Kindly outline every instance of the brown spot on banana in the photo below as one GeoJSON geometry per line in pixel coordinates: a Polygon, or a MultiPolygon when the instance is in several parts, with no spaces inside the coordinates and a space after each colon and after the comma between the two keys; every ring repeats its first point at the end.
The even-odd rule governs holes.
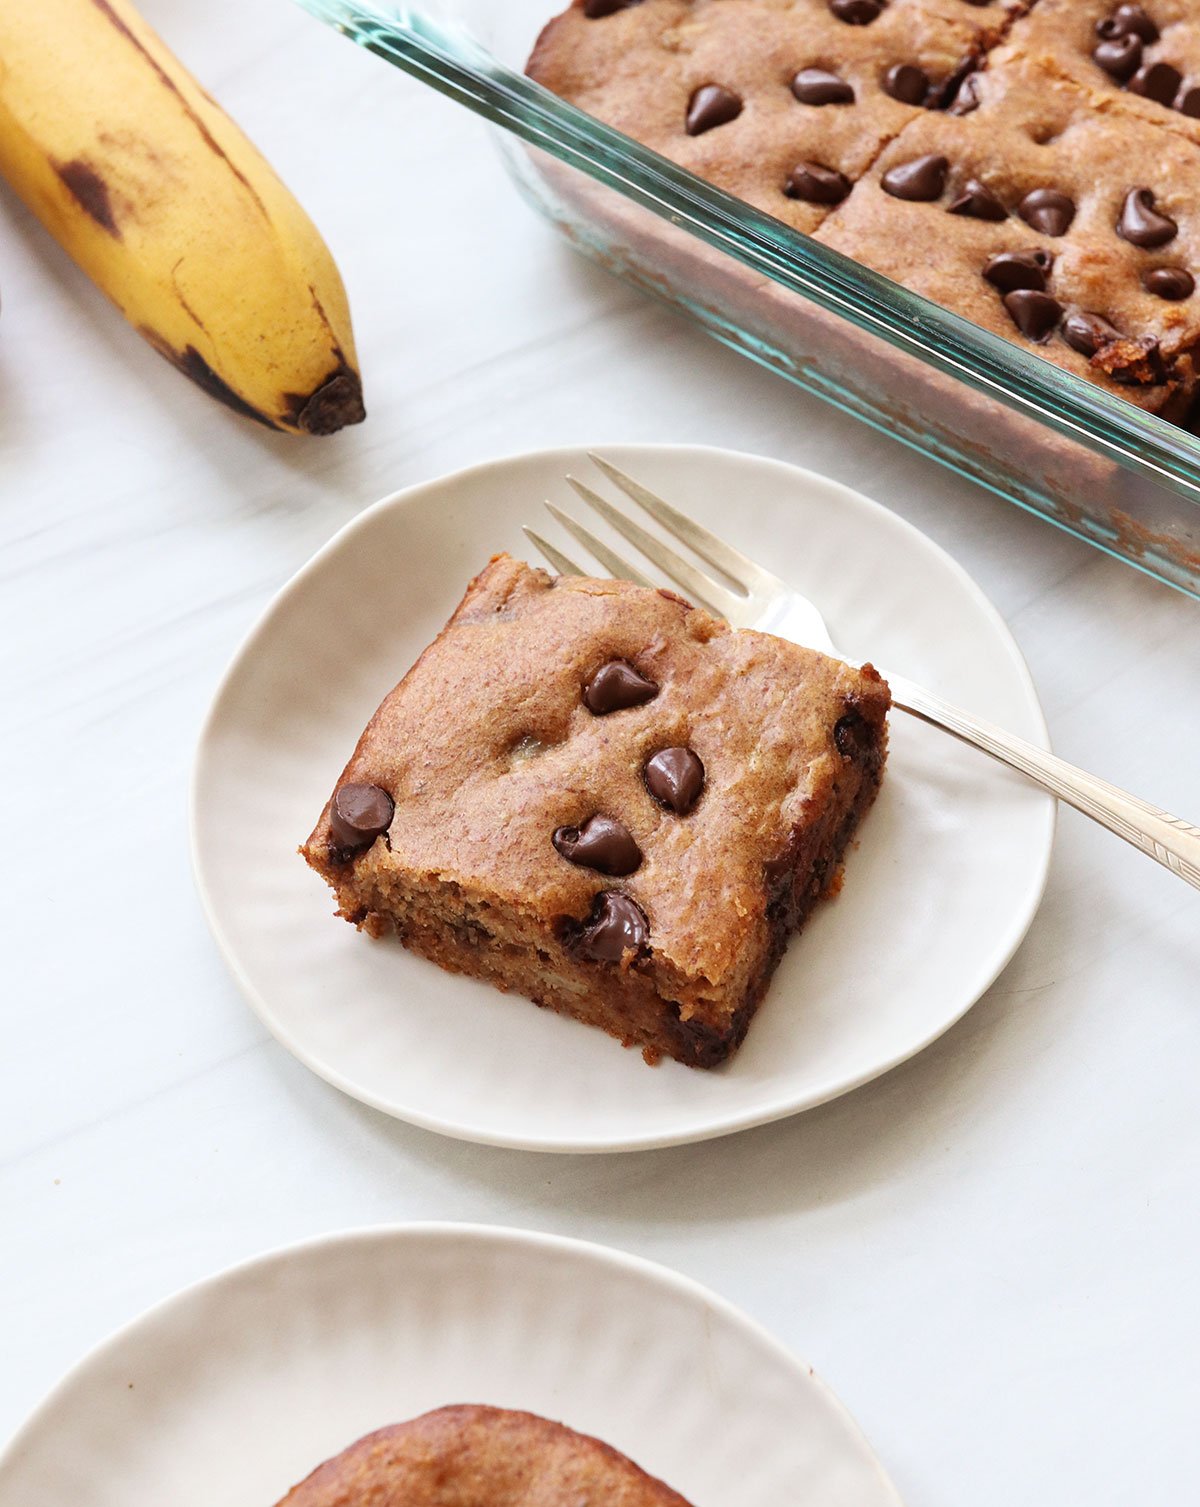
{"type": "Polygon", "coordinates": [[[107,232],[119,240],[122,235],[117,223],[107,183],[95,169],[85,160],[77,158],[67,163],[53,163],[54,167],[61,181],[84,212],[107,232]]]}
{"type": "Polygon", "coordinates": [[[288,394],[284,395],[285,409],[279,415],[270,415],[253,406],[216,372],[195,348],[189,345],[180,353],[155,331],[143,326],[139,332],[163,357],[204,391],[230,409],[267,427],[281,431],[296,430],[316,436],[333,434],[344,427],[361,422],[365,417],[360,377],[338,353],[339,366],[309,394],[288,394]]]}
{"type": "MultiPolygon", "coordinates": [[[[186,114],[195,126],[206,145],[228,165],[229,169],[247,190],[265,219],[271,218],[254,186],[231,159],[212,135],[204,121],[183,95],[175,81],[153,56],[107,0],[91,0],[114,27],[141,54],[165,87],[177,96],[186,114]]],[[[206,94],[206,98],[218,109],[211,97],[206,94]]]]}

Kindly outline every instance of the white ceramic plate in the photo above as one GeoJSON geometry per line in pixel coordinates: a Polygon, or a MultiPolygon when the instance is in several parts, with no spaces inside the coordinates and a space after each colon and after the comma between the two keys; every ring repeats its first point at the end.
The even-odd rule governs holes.
{"type": "Polygon", "coordinates": [[[606,1440],[701,1507],[900,1507],[899,1498],[852,1421],[820,1380],[749,1319],[703,1288],[661,1267],[598,1246],[529,1233],[460,1225],[419,1225],[339,1234],[266,1256],[207,1280],[152,1310],[94,1352],[59,1385],[0,1459],[0,1499],[14,1507],[270,1507],[321,1462],[371,1430],[452,1402],[473,1402],[534,1411],[606,1440]]]}
{"type": "MultiPolygon", "coordinates": [[[[908,1058],[949,1027],[993,981],[1022,939],[1043,893],[1053,833],[1053,801],[987,760],[901,713],[894,715],[888,775],[847,865],[845,889],[793,942],[741,1050],[727,1067],[708,1074],[666,1062],[654,1070],[602,1033],[440,970],[389,941],[375,943],[333,917],[330,891],[296,854],[374,708],[445,622],[470,577],[499,549],[530,558],[521,522],[553,530],[541,499],[572,500],[562,475],[591,469],[582,452],[563,450],[521,456],[479,467],[385,499],[345,527],[282,591],[239,652],[219,691],[200,743],[193,788],[193,845],[200,892],[217,939],[250,1001],[279,1040],[325,1079],[375,1107],[428,1128],[487,1143],[561,1151],[621,1150],[686,1142],[766,1122],[830,1099],[908,1058]]],[[[1025,664],[1000,618],[966,574],[922,534],[870,500],[816,475],[764,459],[704,448],[605,446],[609,456],[816,599],[845,652],[898,670],[1010,729],[1043,744],[1046,730],[1025,664]]]]}

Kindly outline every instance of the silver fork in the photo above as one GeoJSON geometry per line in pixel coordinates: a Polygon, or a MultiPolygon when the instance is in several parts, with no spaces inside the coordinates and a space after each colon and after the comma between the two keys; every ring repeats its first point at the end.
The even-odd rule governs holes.
{"type": "MultiPolygon", "coordinates": [[[[763,630],[847,661],[835,647],[818,608],[799,592],[600,456],[589,457],[622,492],[654,518],[664,530],[722,574],[734,589],[694,565],[574,476],[565,478],[576,494],[695,601],[735,627],[763,630]]],[[[1200,829],[947,702],[905,678],[880,669],[890,685],[894,706],[947,732],[1019,772],[1153,858],[1200,890],[1200,829]]],[[[549,500],[545,505],[557,521],[615,577],[653,588],[656,583],[549,500]]],[[[526,526],[525,533],[560,575],[588,575],[548,541],[526,526]]]]}

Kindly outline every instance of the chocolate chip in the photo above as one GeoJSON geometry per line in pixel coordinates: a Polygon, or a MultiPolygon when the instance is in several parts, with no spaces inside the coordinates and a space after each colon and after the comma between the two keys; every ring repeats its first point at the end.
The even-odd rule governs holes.
{"type": "Polygon", "coordinates": [[[1173,103],[1173,108],[1186,116],[1194,118],[1200,117],[1200,86],[1194,85],[1182,86],[1173,103]]]}
{"type": "Polygon", "coordinates": [[[1018,206],[1018,214],[1035,229],[1050,236],[1060,236],[1066,233],[1074,219],[1076,208],[1074,201],[1067,194],[1048,188],[1038,188],[1025,195],[1018,206]]]}
{"type": "Polygon", "coordinates": [[[1195,289],[1195,280],[1192,274],[1183,268],[1173,267],[1162,267],[1150,270],[1143,276],[1143,285],[1147,291],[1161,298],[1171,301],[1178,301],[1189,297],[1195,289]]]}
{"type": "Polygon", "coordinates": [[[634,5],[641,3],[641,0],[584,0],[583,9],[585,17],[592,19],[602,18],[634,5]]]}
{"type": "Polygon", "coordinates": [[[696,136],[736,119],[742,112],[743,102],[740,96],[718,84],[710,83],[695,90],[690,99],[686,119],[686,130],[689,135],[696,136]]]}
{"type": "Polygon", "coordinates": [[[796,73],[791,85],[792,91],[799,102],[814,106],[853,103],[855,99],[854,88],[837,74],[821,68],[805,68],[796,73]]]}
{"type": "Polygon", "coordinates": [[[1165,244],[1174,238],[1179,229],[1175,221],[1154,209],[1155,195],[1150,189],[1142,187],[1130,190],[1124,201],[1120,218],[1116,228],[1120,236],[1140,248],[1149,249],[1165,244]]]}
{"type": "Polygon", "coordinates": [[[784,191],[789,197],[811,203],[833,205],[842,202],[851,191],[852,183],[843,173],[810,160],[798,164],[790,174],[784,191]]]}
{"type": "Polygon", "coordinates": [[[977,73],[972,73],[963,82],[956,96],[946,110],[949,115],[959,117],[972,113],[982,103],[977,73]]]}
{"type": "Polygon", "coordinates": [[[645,764],[644,777],[649,793],[659,802],[679,815],[685,815],[693,808],[703,789],[705,778],[704,766],[698,755],[688,747],[670,747],[657,753],[645,764]]]}
{"type": "Polygon", "coordinates": [[[985,279],[1004,294],[1020,289],[1045,290],[1052,259],[1049,253],[1040,248],[1028,250],[999,253],[991,257],[985,265],[982,274],[985,279]]]}
{"type": "Polygon", "coordinates": [[[579,827],[564,826],[555,830],[552,836],[553,847],[569,862],[613,876],[628,875],[640,866],[642,855],[640,848],[626,827],[615,819],[598,814],[589,818],[579,827]]]}
{"type": "Polygon", "coordinates": [[[588,709],[598,716],[641,705],[657,696],[660,687],[625,661],[615,660],[607,663],[594,672],[583,688],[583,700],[588,709]]]}
{"type": "Polygon", "coordinates": [[[1100,42],[1092,52],[1092,57],[1099,67],[1116,80],[1124,82],[1136,72],[1142,63],[1143,45],[1141,40],[1135,33],[1127,33],[1118,37],[1100,42]]]}
{"type": "Polygon", "coordinates": [[[898,199],[920,202],[933,201],[940,197],[944,189],[949,163],[945,157],[937,154],[927,154],[891,168],[883,175],[882,186],[885,192],[898,199]]]}
{"type": "Polygon", "coordinates": [[[1007,212],[997,195],[979,180],[969,178],[960,194],[948,207],[949,213],[991,221],[1001,221],[1007,219],[1007,212]]]}
{"type": "Polygon", "coordinates": [[[861,759],[875,747],[875,740],[865,719],[860,712],[852,711],[839,719],[834,728],[834,741],[839,754],[848,759],[861,759]]]}
{"type": "Polygon", "coordinates": [[[346,857],[369,846],[391,826],[395,809],[392,796],[378,785],[364,783],[348,783],[335,792],[330,809],[330,831],[333,842],[340,856],[346,857]]]}
{"type": "Polygon", "coordinates": [[[884,91],[891,97],[901,102],[912,105],[923,105],[928,94],[930,83],[929,77],[923,69],[913,64],[896,64],[889,68],[884,76],[883,83],[884,91]]]}
{"type": "Polygon", "coordinates": [[[1110,39],[1132,34],[1137,36],[1147,43],[1153,43],[1160,35],[1157,25],[1139,4],[1121,4],[1111,16],[1096,23],[1095,30],[1100,38],[1110,39]]]}
{"type": "Polygon", "coordinates": [[[1063,312],[1061,304],[1046,292],[1030,289],[1018,289],[1004,295],[1003,301],[1006,309],[1021,333],[1034,342],[1044,341],[1056,326],[1063,312]]]}
{"type": "Polygon", "coordinates": [[[589,960],[604,963],[620,963],[627,954],[640,955],[648,950],[649,928],[646,917],[638,905],[629,897],[618,891],[603,891],[598,895],[576,944],[578,952],[589,960]]]}
{"type": "Polygon", "coordinates": [[[1094,355],[1104,346],[1120,338],[1119,332],[1101,315],[1080,310],[1073,310],[1062,320],[1061,333],[1066,344],[1079,353],[1089,358],[1094,355]]]}
{"type": "Polygon", "coordinates": [[[795,871],[800,840],[797,831],[793,829],[780,852],[764,864],[764,880],[768,898],[769,907],[775,907],[791,891],[791,881],[795,871]]]}
{"type": "Polygon", "coordinates": [[[1168,106],[1172,103],[1182,83],[1182,74],[1171,65],[1163,62],[1156,62],[1141,67],[1129,81],[1127,87],[1131,92],[1168,106]]]}
{"type": "Polygon", "coordinates": [[[885,0],[829,0],[829,8],[833,15],[843,22],[853,25],[866,25],[876,20],[884,8],[885,0]]]}

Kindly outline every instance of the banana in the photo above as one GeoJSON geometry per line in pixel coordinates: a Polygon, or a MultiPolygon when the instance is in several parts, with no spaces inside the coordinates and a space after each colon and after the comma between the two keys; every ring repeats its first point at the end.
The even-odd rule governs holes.
{"type": "Polygon", "coordinates": [[[326,435],[365,417],[346,294],[332,257],[312,222],[256,149],[159,40],[126,0],[0,0],[0,172],[42,223],[152,346],[212,396],[238,412],[278,430],[326,435]]]}

